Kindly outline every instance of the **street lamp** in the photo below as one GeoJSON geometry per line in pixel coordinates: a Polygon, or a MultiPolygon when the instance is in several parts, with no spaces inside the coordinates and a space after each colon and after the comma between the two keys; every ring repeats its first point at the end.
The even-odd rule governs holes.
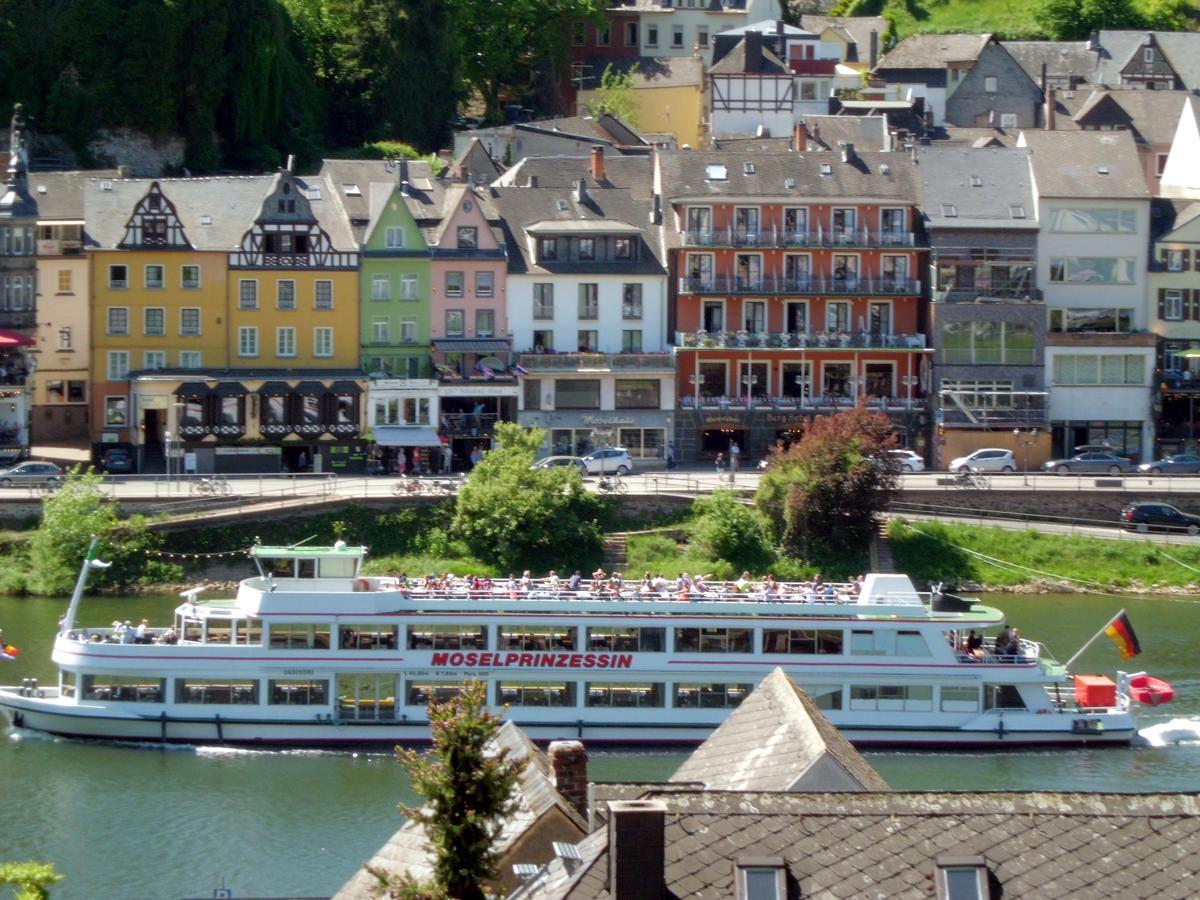
{"type": "Polygon", "coordinates": [[[742,376],[741,380],[745,388],[745,404],[747,408],[751,408],[751,399],[752,389],[758,382],[757,376],[753,374],[747,374],[742,376]]]}
{"type": "Polygon", "coordinates": [[[907,375],[901,379],[906,389],[906,404],[907,408],[911,409],[913,396],[913,388],[918,384],[920,380],[919,376],[907,375]]]}
{"type": "Polygon", "coordinates": [[[1022,458],[1023,480],[1027,486],[1029,482],[1028,465],[1028,448],[1036,443],[1038,438],[1038,428],[1033,428],[1022,430],[1019,426],[1013,429],[1014,442],[1022,448],[1022,458]]]}
{"type": "Polygon", "coordinates": [[[166,479],[168,494],[170,494],[171,490],[172,459],[171,454],[171,434],[169,430],[163,432],[165,451],[166,479]]]}
{"type": "Polygon", "coordinates": [[[694,373],[689,376],[689,382],[693,388],[693,392],[694,408],[698,409],[700,408],[699,397],[699,387],[703,382],[703,378],[699,375],[694,373]]]}
{"type": "Polygon", "coordinates": [[[802,407],[806,399],[806,382],[804,374],[802,373],[794,376],[794,382],[797,387],[797,404],[798,408],[802,407]]]}

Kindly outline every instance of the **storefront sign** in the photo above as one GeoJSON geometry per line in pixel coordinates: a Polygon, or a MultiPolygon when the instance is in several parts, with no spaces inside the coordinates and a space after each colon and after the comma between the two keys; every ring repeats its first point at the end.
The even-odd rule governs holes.
{"type": "Polygon", "coordinates": [[[219,456],[242,456],[265,455],[279,456],[281,453],[281,448],[277,446],[219,446],[214,448],[215,454],[219,456]]]}
{"type": "Polygon", "coordinates": [[[435,667],[497,667],[544,668],[571,668],[604,669],[631,668],[632,654],[538,652],[439,652],[432,654],[431,665],[435,667]]]}
{"type": "Polygon", "coordinates": [[[790,427],[802,428],[807,426],[809,419],[788,414],[771,413],[766,415],[767,423],[783,425],[790,427]]]}
{"type": "Polygon", "coordinates": [[[631,416],[614,416],[610,417],[596,416],[588,416],[586,415],[581,417],[581,424],[595,426],[609,426],[634,425],[636,420],[631,416]]]}
{"type": "Polygon", "coordinates": [[[482,385],[454,385],[452,386],[442,386],[439,390],[440,396],[449,397],[494,397],[509,396],[514,397],[518,396],[518,388],[515,384],[510,386],[482,385]]]}
{"type": "Polygon", "coordinates": [[[744,425],[743,421],[740,417],[730,416],[709,416],[704,419],[704,426],[733,426],[740,427],[744,425]]]}

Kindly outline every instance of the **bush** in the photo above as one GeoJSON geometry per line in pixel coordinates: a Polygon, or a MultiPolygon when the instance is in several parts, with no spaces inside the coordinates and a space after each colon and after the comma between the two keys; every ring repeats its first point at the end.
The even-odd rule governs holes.
{"type": "Polygon", "coordinates": [[[716,490],[711,497],[698,499],[693,506],[696,516],[693,532],[694,541],[700,551],[711,559],[728,562],[735,569],[762,572],[770,565],[774,558],[767,532],[761,519],[752,509],[740,502],[731,490],[716,490]]]}

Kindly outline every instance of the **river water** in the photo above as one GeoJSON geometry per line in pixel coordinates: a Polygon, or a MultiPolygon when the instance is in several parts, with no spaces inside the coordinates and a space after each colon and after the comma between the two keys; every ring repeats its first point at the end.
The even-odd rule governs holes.
{"type": "MultiPolygon", "coordinates": [[[[404,772],[388,753],[130,747],[55,740],[11,731],[0,734],[0,861],[34,858],[52,862],[68,877],[54,891],[55,898],[161,898],[208,897],[223,883],[238,897],[329,896],[403,823],[396,802],[413,802],[404,772]]],[[[871,752],[867,758],[894,788],[918,790],[1200,791],[1200,740],[1120,749],[961,753],[871,752]]],[[[1123,604],[1139,636],[1144,653],[1130,664],[1172,682],[1178,701],[1138,716],[1141,727],[1182,717],[1200,730],[1200,669],[1196,637],[1200,635],[1200,598],[1124,599],[1075,595],[990,596],[1026,637],[1043,642],[1064,661],[1123,604]]],[[[6,640],[22,649],[16,662],[0,663],[0,682],[13,683],[30,674],[53,684],[49,650],[64,601],[0,598],[0,621],[6,640]]],[[[667,778],[686,754],[679,751],[645,752],[593,752],[590,771],[594,780],[655,780],[667,778]]],[[[177,598],[90,598],[83,603],[79,624],[98,627],[119,619],[167,621],[177,598]]],[[[1112,643],[1104,637],[1082,656],[1074,671],[1112,674],[1120,662],[1112,643]]]]}

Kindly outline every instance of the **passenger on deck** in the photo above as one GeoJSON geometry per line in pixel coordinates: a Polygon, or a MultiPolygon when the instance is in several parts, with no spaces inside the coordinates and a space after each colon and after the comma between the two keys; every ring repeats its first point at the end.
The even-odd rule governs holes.
{"type": "Polygon", "coordinates": [[[750,574],[748,570],[743,572],[735,583],[735,590],[739,593],[748,593],[753,583],[750,574]]]}
{"type": "Polygon", "coordinates": [[[576,570],[568,580],[568,589],[571,591],[577,591],[580,589],[582,582],[582,578],[579,570],[576,570]]]}
{"type": "Polygon", "coordinates": [[[153,633],[149,627],[148,619],[143,618],[136,628],[134,642],[140,644],[147,644],[152,642],[153,633]]]}
{"type": "Polygon", "coordinates": [[[1008,646],[1007,655],[1011,657],[1019,657],[1023,655],[1021,648],[1021,643],[1019,630],[1015,626],[1011,630],[1010,638],[1008,646]]]}
{"type": "Polygon", "coordinates": [[[549,573],[548,580],[548,588],[553,592],[558,592],[561,586],[561,582],[556,570],[551,569],[549,573]]]}
{"type": "Polygon", "coordinates": [[[130,620],[125,620],[121,625],[120,643],[125,644],[131,644],[135,643],[136,632],[132,625],[130,620]]]}
{"type": "Polygon", "coordinates": [[[599,588],[607,578],[607,574],[601,565],[594,571],[592,576],[593,584],[595,587],[599,588]]]}
{"type": "Polygon", "coordinates": [[[661,594],[666,592],[668,587],[668,582],[660,571],[653,579],[652,586],[654,591],[661,594]]]}
{"type": "Polygon", "coordinates": [[[700,574],[693,576],[692,582],[695,591],[702,594],[708,592],[710,589],[705,580],[714,576],[710,575],[698,575],[700,574]]]}
{"type": "Polygon", "coordinates": [[[527,569],[524,570],[520,580],[519,587],[523,592],[527,592],[530,590],[532,583],[531,571],[527,569]]]}
{"type": "Polygon", "coordinates": [[[1009,646],[1011,642],[1012,635],[1007,625],[996,638],[994,642],[993,648],[995,655],[1009,655],[1009,646]]]}

